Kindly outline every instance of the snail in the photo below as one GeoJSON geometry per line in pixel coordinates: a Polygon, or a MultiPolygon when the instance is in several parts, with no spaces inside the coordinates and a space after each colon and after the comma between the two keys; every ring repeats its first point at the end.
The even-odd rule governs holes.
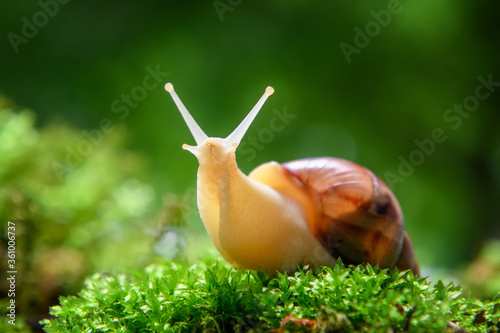
{"type": "Polygon", "coordinates": [[[197,175],[197,202],[200,215],[206,229],[216,248],[229,263],[237,267],[271,272],[296,270],[299,265],[322,266],[334,266],[339,257],[347,264],[369,263],[384,268],[397,267],[402,270],[411,269],[415,274],[419,273],[411,239],[405,230],[402,212],[399,203],[387,185],[369,170],[353,162],[337,158],[326,157],[306,158],[280,164],[274,161],[262,164],[246,175],[237,166],[235,152],[244,135],[267,99],[275,90],[271,87],[267,87],[262,97],[235,130],[227,138],[208,137],[199,126],[178,97],[171,82],[164,85],[174,101],[196,142],[196,147],[184,144],[183,148],[195,155],[199,163],[197,175]]]}

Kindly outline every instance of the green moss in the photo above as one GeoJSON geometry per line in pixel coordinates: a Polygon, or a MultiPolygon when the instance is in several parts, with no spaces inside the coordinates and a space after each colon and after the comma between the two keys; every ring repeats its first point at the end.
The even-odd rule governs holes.
{"type": "Polygon", "coordinates": [[[60,306],[51,307],[51,314],[57,318],[43,321],[46,332],[115,331],[156,332],[197,332],[266,331],[280,327],[286,318],[309,318],[309,321],[290,320],[282,329],[289,331],[390,332],[436,332],[445,331],[449,325],[457,325],[471,332],[499,331],[500,300],[481,302],[464,296],[460,287],[439,282],[434,285],[407,272],[381,270],[370,266],[346,267],[341,263],[333,268],[323,268],[312,271],[301,269],[292,275],[280,274],[273,277],[261,272],[237,270],[221,263],[190,266],[186,264],[167,263],[148,267],[134,276],[96,275],[87,280],[85,288],[76,296],[60,298],[60,306]]]}
{"type": "MultiPolygon", "coordinates": [[[[118,126],[90,147],[83,132],[60,123],[41,128],[35,126],[36,118],[34,113],[28,110],[15,110],[1,107],[4,103],[0,98],[0,219],[2,223],[0,230],[0,251],[7,254],[7,221],[14,223],[15,243],[15,268],[19,273],[16,278],[16,311],[31,322],[46,314],[49,305],[55,304],[59,295],[74,294],[81,289],[84,278],[96,271],[124,272],[151,264],[153,240],[147,233],[154,224],[154,189],[139,180],[143,162],[140,156],[125,149],[126,133],[118,126]],[[68,153],[77,150],[82,144],[86,144],[88,149],[84,154],[68,153]]],[[[7,269],[7,260],[2,260],[0,267],[4,273],[7,269]]],[[[7,311],[3,306],[0,312],[3,318],[7,311]]],[[[4,292],[1,301],[9,301],[4,292]]]]}

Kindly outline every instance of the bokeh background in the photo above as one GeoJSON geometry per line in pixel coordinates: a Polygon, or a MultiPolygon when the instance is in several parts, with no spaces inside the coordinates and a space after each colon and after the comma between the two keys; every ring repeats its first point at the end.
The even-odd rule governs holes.
{"type": "MultiPolygon", "coordinates": [[[[259,99],[268,84],[276,89],[247,134],[237,156],[240,167],[246,173],[267,160],[285,161],[314,156],[338,156],[366,166],[392,185],[405,214],[407,228],[414,242],[418,261],[431,272],[445,271],[458,277],[481,297],[490,297],[499,290],[500,218],[497,210],[500,197],[500,59],[498,3],[484,0],[333,2],[305,2],[278,0],[270,3],[239,0],[203,1],[39,1],[4,2],[0,14],[0,187],[0,216],[3,253],[1,270],[6,271],[6,221],[15,222],[18,275],[18,308],[34,324],[62,294],[77,293],[85,276],[98,272],[130,272],[156,260],[186,257],[193,261],[213,248],[204,231],[195,207],[196,159],[180,148],[183,143],[195,143],[172,101],[163,88],[164,83],[173,82],[180,97],[208,135],[226,137],[259,99]],[[449,109],[473,101],[481,78],[492,83],[472,112],[455,113],[449,109]],[[429,145],[437,129],[447,139],[429,145]],[[278,117],[279,130],[272,130],[271,122],[278,117]],[[428,143],[426,154],[415,141],[428,143]]],[[[6,301],[6,282],[2,282],[2,296],[6,301]]]]}

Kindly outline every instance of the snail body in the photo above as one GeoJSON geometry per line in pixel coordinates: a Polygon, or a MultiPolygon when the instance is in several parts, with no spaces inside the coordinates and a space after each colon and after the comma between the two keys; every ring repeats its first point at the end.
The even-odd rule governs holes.
{"type": "Polygon", "coordinates": [[[171,95],[196,141],[196,146],[183,145],[184,149],[189,151],[197,157],[199,164],[197,176],[197,204],[204,225],[216,248],[227,261],[237,267],[270,271],[294,271],[298,265],[333,266],[340,256],[344,262],[355,264],[366,262],[388,268],[396,266],[401,269],[410,269],[418,275],[418,266],[414,256],[412,243],[404,229],[403,216],[398,201],[385,183],[367,169],[350,161],[337,158],[306,158],[281,164],[273,161],[260,165],[247,176],[237,166],[235,154],[237,147],[251,123],[268,97],[275,91],[269,86],[256,105],[238,127],[226,138],[208,137],[195,122],[174,91],[172,84],[168,83],[165,88],[171,95]]]}

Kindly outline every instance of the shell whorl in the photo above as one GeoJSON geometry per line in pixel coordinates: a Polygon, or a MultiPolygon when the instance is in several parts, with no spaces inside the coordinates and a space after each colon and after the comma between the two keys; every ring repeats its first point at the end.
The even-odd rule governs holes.
{"type": "Polygon", "coordinates": [[[344,262],[355,264],[366,262],[388,268],[396,266],[402,269],[411,269],[418,275],[418,267],[415,261],[411,241],[404,230],[404,219],[399,203],[387,185],[369,170],[355,163],[343,159],[342,158],[310,158],[283,163],[282,166],[289,176],[295,178],[309,188],[320,208],[322,214],[321,219],[311,226],[311,232],[335,258],[341,257],[344,262]]]}

